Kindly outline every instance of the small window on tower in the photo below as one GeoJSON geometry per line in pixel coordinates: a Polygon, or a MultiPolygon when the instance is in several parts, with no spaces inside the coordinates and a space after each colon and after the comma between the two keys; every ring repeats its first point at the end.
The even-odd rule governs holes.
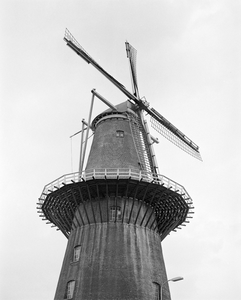
{"type": "Polygon", "coordinates": [[[79,261],[80,257],[81,247],[79,244],[78,246],[74,247],[73,260],[73,262],[75,262],[79,261]]]}
{"type": "Polygon", "coordinates": [[[139,162],[138,163],[140,170],[144,170],[145,169],[143,164],[139,162]]]}
{"type": "Polygon", "coordinates": [[[120,221],[121,219],[121,207],[117,206],[111,206],[110,209],[110,221],[120,221]]]}
{"type": "Polygon", "coordinates": [[[67,284],[66,288],[65,299],[73,299],[74,292],[75,286],[75,282],[73,279],[71,282],[70,280],[67,284]]]}
{"type": "Polygon", "coordinates": [[[116,137],[123,138],[124,136],[124,131],[120,130],[117,130],[116,133],[116,137]]]}

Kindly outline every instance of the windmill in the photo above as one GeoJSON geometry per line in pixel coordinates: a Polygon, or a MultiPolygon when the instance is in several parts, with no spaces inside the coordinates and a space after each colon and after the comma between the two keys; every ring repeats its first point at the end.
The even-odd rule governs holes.
{"type": "MultiPolygon", "coordinates": [[[[125,43],[126,47],[127,58],[129,58],[132,86],[132,93],[127,90],[124,85],[119,82],[99,65],[85,50],[77,41],[67,28],[66,28],[64,39],[69,47],[74,51],[89,64],[90,64],[94,67],[101,73],[120,90],[125,94],[132,103],[136,105],[135,111],[138,115],[141,123],[140,127],[144,126],[143,127],[148,137],[149,133],[148,128],[144,120],[143,111],[150,115],[151,125],[155,130],[174,144],[189,154],[198,159],[202,160],[200,155],[199,148],[196,144],[183,133],[156,110],[149,105],[145,98],[140,98],[138,86],[137,82],[136,61],[136,57],[137,53],[136,49],[127,42],[125,43]]],[[[157,168],[153,162],[154,167],[150,168],[153,173],[157,168]]],[[[153,152],[152,148],[146,151],[149,152],[153,152]]],[[[151,153],[150,157],[154,157],[151,153]]],[[[148,144],[151,145],[150,141],[148,144]]]]}
{"type": "Polygon", "coordinates": [[[112,104],[95,90],[92,90],[92,97],[88,122],[82,120],[80,159],[79,172],[63,175],[45,186],[39,200],[37,209],[43,220],[60,230],[67,238],[68,242],[55,296],[55,300],[69,299],[102,300],[133,300],[160,299],[160,289],[162,299],[170,300],[170,295],[161,243],[171,232],[186,226],[193,213],[193,201],[183,186],[159,173],[152,144],[157,140],[150,135],[147,123],[144,118],[143,112],[150,114],[152,127],[183,150],[195,157],[201,159],[198,146],[148,104],[145,98],[140,98],[137,81],[136,68],[136,50],[126,41],[126,50],[130,65],[133,92],[129,92],[123,85],[101,67],[79,44],[66,28],[64,39],[69,47],[87,62],[93,66],[127,96],[128,100],[117,105],[112,104]],[[98,115],[91,121],[93,105],[95,96],[104,102],[109,108],[98,115]],[[93,129],[94,135],[86,165],[84,170],[84,161],[89,131],[93,129]]]}

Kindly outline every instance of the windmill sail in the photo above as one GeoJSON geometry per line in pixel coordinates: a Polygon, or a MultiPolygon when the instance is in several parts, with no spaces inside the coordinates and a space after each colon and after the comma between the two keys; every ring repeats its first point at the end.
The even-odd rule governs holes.
{"type": "Polygon", "coordinates": [[[151,116],[150,120],[152,128],[153,128],[159,133],[166,138],[171,142],[187,153],[200,160],[202,160],[202,159],[197,146],[179,130],[170,123],[168,121],[168,126],[164,125],[167,122],[161,122],[157,120],[151,116]]]}
{"type": "Polygon", "coordinates": [[[118,81],[102,68],[87,52],[82,46],[80,46],[76,39],[73,36],[67,28],[66,27],[64,39],[67,43],[68,46],[86,61],[87,63],[92,65],[99,71],[108,79],[122,91],[128,97],[132,96],[132,94],[126,90],[126,88],[118,81]]]}
{"type": "Polygon", "coordinates": [[[136,62],[137,50],[127,42],[126,43],[125,42],[126,46],[127,57],[128,57],[130,62],[131,76],[133,88],[133,92],[136,97],[140,99],[139,94],[137,82],[136,62]]]}

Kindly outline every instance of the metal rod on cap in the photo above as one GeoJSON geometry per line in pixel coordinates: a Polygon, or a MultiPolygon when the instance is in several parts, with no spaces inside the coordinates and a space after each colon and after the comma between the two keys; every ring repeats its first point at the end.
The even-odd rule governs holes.
{"type": "Polygon", "coordinates": [[[98,98],[108,106],[112,109],[116,111],[117,111],[116,107],[106,99],[98,93],[97,93],[95,89],[92,89],[91,92],[98,98]]]}
{"type": "MultiPolygon", "coordinates": [[[[85,142],[82,156],[79,172],[81,176],[83,170],[84,164],[84,162],[86,150],[88,139],[89,132],[90,126],[89,127],[88,125],[86,134],[85,138],[85,142]]],[[[91,122],[91,118],[93,107],[94,102],[94,98],[95,94],[93,93],[91,101],[89,116],[88,123],[89,125],[91,122]]]]}
{"type": "Polygon", "coordinates": [[[81,133],[82,131],[81,138],[80,151],[79,166],[79,172],[81,177],[82,168],[83,156],[82,158],[83,148],[83,142],[84,134],[84,130],[88,128],[87,127],[85,128],[84,129],[85,123],[84,119],[82,119],[82,128],[81,133]]]}

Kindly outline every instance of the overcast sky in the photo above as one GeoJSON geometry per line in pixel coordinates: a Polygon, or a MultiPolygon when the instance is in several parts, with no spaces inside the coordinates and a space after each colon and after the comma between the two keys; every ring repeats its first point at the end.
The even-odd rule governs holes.
{"type": "MultiPolygon", "coordinates": [[[[160,173],[183,185],[194,200],[195,214],[190,224],[181,230],[172,233],[162,242],[168,277],[183,276],[185,281],[170,283],[172,300],[240,300],[241,244],[240,153],[241,41],[241,2],[233,0],[204,1],[200,0],[118,1],[70,1],[52,0],[40,1],[1,1],[1,45],[0,49],[1,65],[1,219],[1,300],[46,300],[53,299],[65,250],[67,239],[59,232],[47,225],[37,216],[36,204],[44,186],[60,176],[78,169],[79,136],[73,139],[71,152],[70,135],[80,130],[82,117],[87,120],[92,87],[114,104],[125,101],[126,97],[93,68],[76,55],[62,40],[66,26],[91,56],[118,80],[131,90],[129,69],[124,43],[127,39],[138,51],[137,72],[140,93],[151,105],[200,146],[203,162],[194,159],[154,132],[154,136],[159,137],[160,143],[155,147],[160,173]]],[[[95,116],[107,107],[97,100],[93,111],[95,116]]]]}

